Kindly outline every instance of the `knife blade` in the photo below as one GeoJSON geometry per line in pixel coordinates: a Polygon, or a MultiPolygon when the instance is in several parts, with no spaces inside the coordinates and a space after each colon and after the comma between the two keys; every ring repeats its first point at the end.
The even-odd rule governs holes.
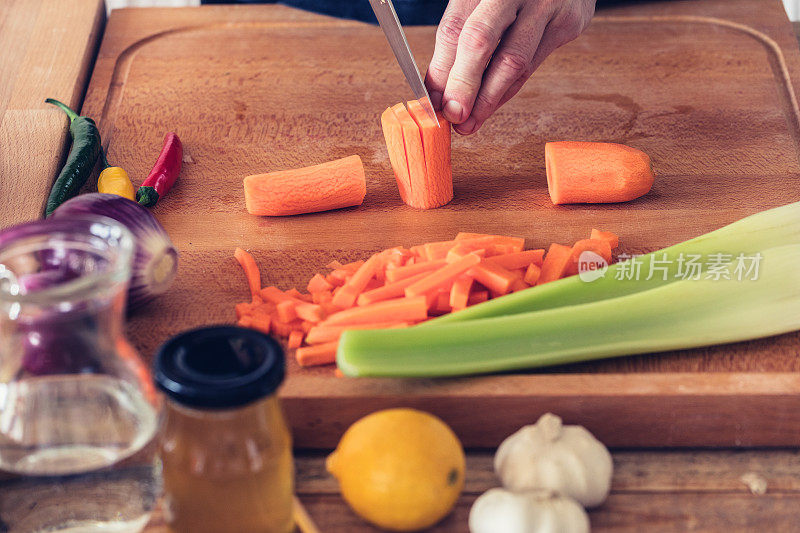
{"type": "Polygon", "coordinates": [[[429,95],[410,49],[407,39],[397,16],[392,0],[369,0],[372,8],[402,71],[416,99],[422,100],[422,105],[438,126],[439,122],[433,109],[429,95]]]}

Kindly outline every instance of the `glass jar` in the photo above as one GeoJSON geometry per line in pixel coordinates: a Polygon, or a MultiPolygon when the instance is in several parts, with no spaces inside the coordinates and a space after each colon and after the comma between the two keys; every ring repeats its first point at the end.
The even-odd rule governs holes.
{"type": "Polygon", "coordinates": [[[275,392],[284,378],[284,356],[280,345],[271,338],[254,330],[219,326],[190,331],[174,337],[161,348],[156,358],[155,369],[156,384],[166,395],[162,432],[159,449],[163,467],[166,522],[175,533],[216,533],[227,531],[242,533],[287,533],[292,531],[293,467],[290,436],[275,392]]]}
{"type": "Polygon", "coordinates": [[[96,531],[139,532],[145,527],[160,489],[159,474],[155,464],[153,443],[157,424],[158,401],[148,371],[123,335],[125,305],[134,245],[130,232],[114,220],[86,215],[73,219],[37,221],[0,232],[0,473],[0,530],[15,532],[62,531],[96,531]]]}

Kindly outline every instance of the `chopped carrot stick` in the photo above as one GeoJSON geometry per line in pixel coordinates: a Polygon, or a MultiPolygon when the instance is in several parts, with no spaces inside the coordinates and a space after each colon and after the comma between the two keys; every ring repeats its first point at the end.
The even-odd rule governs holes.
{"type": "Polygon", "coordinates": [[[531,286],[536,285],[541,274],[542,270],[540,266],[531,262],[525,274],[524,279],[525,283],[531,286]]]}
{"type": "MultiPolygon", "coordinates": [[[[293,330],[302,329],[302,321],[296,320],[289,322],[284,322],[277,320],[272,320],[270,324],[271,330],[277,335],[281,337],[288,337],[293,330]]],[[[256,323],[254,319],[254,328],[256,323]]]]}
{"type": "Polygon", "coordinates": [[[254,306],[250,303],[240,303],[235,305],[235,311],[237,319],[241,319],[243,317],[251,314],[254,306]]]}
{"type": "Polygon", "coordinates": [[[501,266],[486,262],[483,262],[470,270],[468,274],[472,275],[476,280],[497,295],[502,295],[508,292],[511,284],[515,278],[514,274],[501,266]]]}
{"type": "Polygon", "coordinates": [[[277,316],[279,321],[288,323],[291,322],[297,318],[296,307],[298,305],[295,301],[291,300],[285,300],[277,304],[276,310],[277,316]]]}
{"type": "Polygon", "coordinates": [[[317,273],[311,279],[307,284],[307,288],[308,292],[312,294],[327,291],[331,291],[333,287],[321,274],[317,273]]]}
{"type": "Polygon", "coordinates": [[[457,260],[465,255],[469,253],[473,253],[477,255],[483,259],[486,255],[486,250],[483,248],[476,249],[472,246],[457,244],[447,252],[446,261],[453,262],[457,260]]]}
{"type": "Polygon", "coordinates": [[[481,259],[478,255],[470,253],[455,261],[447,264],[439,269],[432,272],[405,289],[405,293],[407,297],[423,295],[441,288],[450,283],[461,274],[480,263],[481,259]]]}
{"type": "Polygon", "coordinates": [[[359,295],[357,302],[359,306],[368,305],[376,302],[404,296],[406,288],[429,274],[426,272],[422,272],[417,275],[402,279],[398,281],[388,283],[382,287],[365,292],[359,295]]]}
{"type": "Polygon", "coordinates": [[[466,308],[471,290],[474,282],[474,278],[467,276],[459,276],[453,283],[449,296],[449,304],[453,311],[457,311],[466,308]]]}
{"type": "Polygon", "coordinates": [[[363,165],[358,154],[340,159],[309,167],[248,176],[244,180],[245,201],[248,212],[254,215],[278,216],[293,215],[330,210],[359,205],[363,202],[366,192],[366,183],[363,165]]]}
{"type": "Polygon", "coordinates": [[[414,245],[416,246],[411,246],[409,249],[415,257],[424,259],[428,259],[425,254],[425,246],[423,245],[414,245]]]}
{"type": "MultiPolygon", "coordinates": [[[[609,240],[591,239],[578,240],[573,246],[565,272],[566,275],[571,275],[578,274],[582,254],[585,252],[591,252],[601,257],[606,264],[610,264],[612,258],[612,254],[609,240]]],[[[591,257],[585,257],[585,260],[591,262],[591,257]]],[[[603,265],[593,265],[599,267],[603,265]]]]}
{"type": "Polygon", "coordinates": [[[533,263],[540,265],[542,264],[545,250],[541,249],[536,249],[493,256],[486,259],[484,263],[497,265],[509,270],[524,268],[533,263]]]}
{"type": "Polygon", "coordinates": [[[345,326],[325,326],[321,325],[315,326],[309,330],[305,340],[309,344],[318,344],[338,340],[342,333],[347,330],[358,329],[382,329],[401,328],[408,327],[408,322],[387,322],[383,323],[357,324],[345,326]]]}
{"type": "Polygon", "coordinates": [[[420,273],[433,271],[439,269],[447,264],[445,260],[439,260],[437,261],[429,261],[401,267],[391,270],[386,272],[386,279],[390,282],[395,282],[410,277],[415,276],[420,273]]]}
{"type": "Polygon", "coordinates": [[[522,279],[515,279],[511,284],[509,288],[509,292],[517,292],[529,288],[529,285],[522,279]]]}
{"type": "Polygon", "coordinates": [[[432,304],[429,309],[432,312],[436,314],[442,314],[449,313],[452,309],[449,302],[450,298],[450,290],[446,290],[438,293],[432,304]]]}
{"type": "Polygon", "coordinates": [[[486,290],[480,290],[478,291],[473,291],[470,295],[468,301],[468,306],[474,305],[480,303],[487,301],[489,298],[489,292],[486,290]]]}
{"type": "Polygon", "coordinates": [[[334,363],[336,359],[336,354],[338,346],[338,340],[327,343],[298,348],[296,351],[296,358],[299,365],[303,367],[321,365],[334,363]]]}
{"type": "Polygon", "coordinates": [[[553,243],[549,248],[541,268],[541,273],[537,281],[537,285],[557,280],[563,277],[570,259],[572,249],[570,247],[555,243],[553,243]]]}
{"type": "Polygon", "coordinates": [[[290,334],[288,339],[287,346],[289,349],[293,349],[298,348],[302,345],[304,334],[302,330],[293,330],[290,334]]]}
{"type": "Polygon", "coordinates": [[[342,265],[341,269],[349,271],[354,274],[361,266],[363,266],[366,261],[362,260],[358,260],[342,265]]]}
{"type": "Polygon", "coordinates": [[[493,244],[498,245],[507,245],[512,249],[508,251],[522,251],[524,247],[525,238],[506,236],[496,235],[464,232],[460,232],[456,235],[455,240],[466,240],[484,238],[493,238],[493,244]]]}
{"type": "Polygon", "coordinates": [[[252,317],[250,316],[241,316],[243,317],[239,318],[237,324],[242,327],[249,328],[252,326],[252,317]]]}
{"type": "Polygon", "coordinates": [[[337,325],[365,324],[383,322],[407,322],[427,319],[427,304],[424,296],[406,297],[379,302],[369,305],[350,308],[331,315],[321,324],[326,326],[337,325]]]}
{"type": "Polygon", "coordinates": [[[318,304],[327,303],[331,303],[333,296],[331,291],[323,291],[319,292],[312,293],[312,303],[318,304]]]}
{"type": "Polygon", "coordinates": [[[381,259],[379,255],[375,254],[362,264],[347,281],[340,291],[334,296],[332,303],[342,308],[347,308],[353,306],[359,294],[364,291],[367,285],[374,277],[381,263],[381,259]]]}
{"type": "Polygon", "coordinates": [[[619,243],[619,239],[617,235],[612,232],[608,231],[603,231],[595,229],[591,229],[590,239],[607,240],[611,249],[616,249],[619,243]]]}
{"type": "Polygon", "coordinates": [[[300,304],[295,306],[294,310],[297,317],[305,321],[314,323],[319,322],[325,318],[326,314],[321,305],[310,303],[300,304]]]}
{"type": "Polygon", "coordinates": [[[241,266],[246,276],[251,294],[254,297],[258,296],[261,286],[260,272],[256,263],[252,255],[244,250],[237,247],[234,252],[234,256],[241,266]]]}
{"type": "Polygon", "coordinates": [[[304,303],[303,301],[283,291],[273,286],[265,287],[260,291],[260,295],[263,299],[276,305],[285,301],[291,301],[297,303],[304,303]]]}
{"type": "Polygon", "coordinates": [[[272,326],[273,322],[271,317],[268,315],[254,315],[251,319],[251,323],[249,327],[257,330],[263,333],[268,334],[272,331],[272,326]]]}
{"type": "Polygon", "coordinates": [[[644,152],[621,144],[590,142],[567,142],[548,142],[545,146],[545,163],[549,194],[554,204],[587,203],[604,203],[630,201],[643,195],[651,189],[654,179],[650,158],[644,152]]]}

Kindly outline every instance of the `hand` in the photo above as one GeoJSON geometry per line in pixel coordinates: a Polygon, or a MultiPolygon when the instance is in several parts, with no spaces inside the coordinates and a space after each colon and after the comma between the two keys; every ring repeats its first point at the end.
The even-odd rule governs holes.
{"type": "Polygon", "coordinates": [[[434,108],[440,109],[458,132],[465,135],[473,133],[501,106],[517,93],[525,82],[549,54],[562,45],[576,38],[588,25],[594,12],[595,0],[450,0],[437,31],[435,50],[426,77],[426,82],[434,108]]]}

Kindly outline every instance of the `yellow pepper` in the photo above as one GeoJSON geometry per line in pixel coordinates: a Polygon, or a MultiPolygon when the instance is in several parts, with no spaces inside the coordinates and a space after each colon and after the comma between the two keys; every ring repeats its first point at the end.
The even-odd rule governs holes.
{"type": "Polygon", "coordinates": [[[127,173],[123,168],[109,165],[104,152],[103,153],[103,163],[105,168],[99,175],[97,184],[98,192],[105,193],[115,194],[131,200],[135,202],[135,192],[134,187],[127,173]]]}

